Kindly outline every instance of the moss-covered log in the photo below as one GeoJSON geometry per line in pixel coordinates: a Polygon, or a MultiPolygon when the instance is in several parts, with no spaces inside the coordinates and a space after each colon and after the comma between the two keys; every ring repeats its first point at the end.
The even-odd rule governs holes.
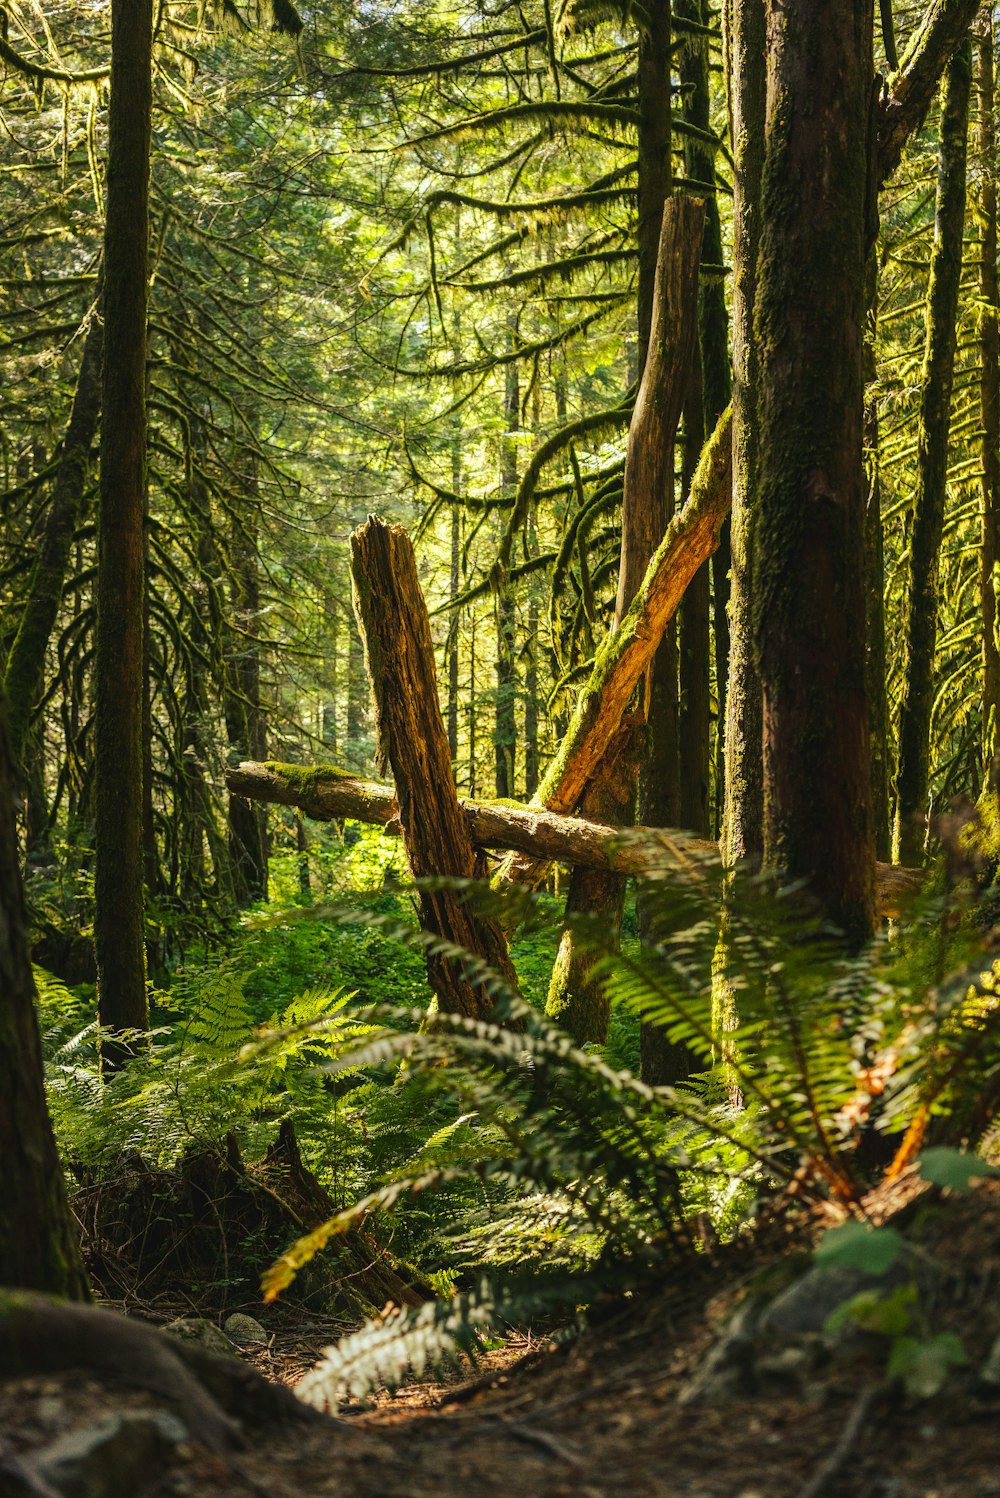
{"type": "MultiPolygon", "coordinates": [[[[413,547],[404,529],[371,518],[352,535],[352,569],[355,609],[362,634],[377,723],[377,764],[383,773],[390,768],[395,782],[399,820],[411,870],[416,878],[474,879],[477,860],[454,785],[447,735],[439,704],[434,651],[428,614],[420,587],[413,547]]],[[[477,912],[452,889],[421,889],[420,897],[423,927],[482,959],[516,991],[517,981],[503,934],[495,921],[477,912]]],[[[462,961],[435,951],[428,954],[428,977],[443,1010],[476,1018],[489,1017],[495,1008],[489,980],[474,975],[462,961]]]]}
{"type": "MultiPolygon", "coordinates": [[[[476,849],[491,851],[510,849],[544,865],[560,862],[642,878],[654,877],[674,865],[675,850],[689,845],[701,854],[715,845],[691,839],[685,832],[641,827],[621,828],[528,806],[521,807],[461,800],[460,805],[470,840],[476,849]]],[[[395,792],[391,786],[357,779],[332,766],[303,767],[272,762],[265,764],[245,763],[226,772],[226,783],[231,794],[301,809],[308,817],[322,821],[349,819],[382,826],[388,835],[401,834],[395,792]]],[[[919,872],[882,863],[878,867],[879,904],[882,916],[898,916],[908,896],[919,887],[919,872]]]]}

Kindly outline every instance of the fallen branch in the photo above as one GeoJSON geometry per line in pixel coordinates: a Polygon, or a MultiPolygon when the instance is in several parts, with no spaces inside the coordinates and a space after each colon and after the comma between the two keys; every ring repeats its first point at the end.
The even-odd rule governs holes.
{"type": "MultiPolygon", "coordinates": [[[[685,832],[638,827],[627,830],[532,807],[516,807],[463,800],[460,804],[472,845],[481,850],[514,850],[533,862],[558,862],[596,868],[640,878],[661,878],[666,868],[676,867],[676,849],[683,848],[702,856],[716,852],[716,845],[695,839],[685,832]]],[[[324,821],[347,819],[382,826],[389,835],[400,835],[395,795],[391,786],[358,779],[329,766],[304,767],[274,763],[247,762],[225,772],[228,791],[252,800],[297,807],[312,819],[324,821]]],[[[921,871],[885,864],[878,864],[879,909],[883,916],[896,916],[921,883],[921,871]]]]}

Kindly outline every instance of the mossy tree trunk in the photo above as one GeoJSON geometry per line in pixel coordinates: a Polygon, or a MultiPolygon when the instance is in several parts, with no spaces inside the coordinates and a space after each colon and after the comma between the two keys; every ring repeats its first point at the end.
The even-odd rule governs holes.
{"type": "Polygon", "coordinates": [[[44,1291],[73,1299],[89,1299],[74,1222],[67,1202],[62,1171],[45,1102],[41,1046],[34,1004],[35,990],[28,953],[14,814],[14,767],[8,741],[3,703],[0,699],[0,1279],[9,1287],[44,1291]]]}
{"type": "MultiPolygon", "coordinates": [[[[649,25],[641,34],[638,67],[639,119],[637,261],[637,359],[640,382],[650,356],[650,347],[658,338],[656,301],[664,210],[672,189],[672,124],[671,109],[672,21],[670,0],[654,0],[648,9],[649,25]]],[[[657,649],[646,692],[647,746],[622,744],[618,752],[623,762],[639,754],[639,817],[655,825],[672,825],[678,822],[680,802],[680,728],[679,633],[677,620],[671,620],[657,649]]],[[[661,434],[663,449],[645,492],[632,484],[623,498],[622,553],[614,624],[622,618],[675,509],[675,431],[661,434]]],[[[603,805],[597,785],[589,791],[587,813],[608,820],[631,819],[629,805],[635,794],[622,786],[622,798],[609,789],[615,778],[611,774],[603,805]]],[[[623,885],[615,894],[619,907],[615,924],[620,925],[624,894],[623,885]]]]}
{"type": "MultiPolygon", "coordinates": [[[[458,619],[453,613],[449,636],[447,657],[448,673],[447,723],[449,749],[453,763],[458,759],[459,690],[459,644],[458,619]]],[[[450,517],[450,547],[449,600],[453,607],[459,591],[460,579],[460,513],[457,506],[453,506],[450,517]]],[[[452,478],[461,482],[461,472],[457,449],[457,441],[453,440],[452,478]]]]}
{"type": "MultiPolygon", "coordinates": [[[[729,538],[725,532],[713,561],[705,563],[689,587],[680,611],[680,826],[709,835],[709,785],[711,772],[710,623],[714,618],[720,734],[716,750],[716,768],[723,766],[721,725],[724,720],[729,634],[727,621],[729,538]],[[712,611],[713,586],[716,594],[712,611]]],[[[726,308],[720,216],[716,194],[708,191],[698,301],[698,351],[696,369],[685,410],[685,443],[682,490],[686,499],[706,435],[712,432],[731,399],[728,316],[726,308]]],[[[711,132],[708,35],[696,32],[683,35],[679,69],[687,119],[698,131],[711,132]]],[[[708,184],[715,182],[715,150],[701,138],[684,136],[685,171],[689,179],[708,184]]],[[[710,20],[705,0],[686,0],[674,7],[677,14],[701,26],[710,20]]],[[[717,775],[717,795],[722,779],[717,775]]]]}
{"type": "Polygon", "coordinates": [[[875,871],[865,674],[865,491],[862,452],[864,286],[870,213],[869,153],[873,82],[871,0],[828,0],[821,12],[811,0],[792,0],[768,12],[766,122],[754,323],[758,353],[758,506],[752,521],[753,625],[762,689],[765,861],[787,877],[806,880],[830,916],[855,943],[871,935],[875,914],[875,871]]]}
{"type": "MultiPolygon", "coordinates": [[[[645,367],[630,428],[625,467],[621,559],[614,625],[619,626],[642,583],[649,563],[667,530],[666,497],[673,489],[673,447],[697,340],[697,279],[704,225],[704,205],[691,197],[673,197],[663,212],[653,318],[645,367]]],[[[572,919],[590,915],[600,919],[605,943],[614,943],[620,930],[625,881],[575,868],[565,908],[571,920],[563,934],[547,1000],[546,1013],[564,1023],[578,1041],[606,1038],[608,1010],[604,995],[591,979],[593,956],[574,931],[572,919]]],[[[579,802],[584,817],[623,826],[633,821],[636,785],[644,747],[643,716],[657,705],[657,674],[661,669],[661,643],[646,681],[641,712],[620,719],[611,745],[579,802]]],[[[660,743],[661,752],[653,761],[670,781],[660,743]]]]}
{"type": "MultiPolygon", "coordinates": [[[[351,536],[355,606],[365,645],[365,655],[377,725],[377,755],[381,771],[391,770],[395,784],[399,818],[411,871],[415,878],[471,880],[477,875],[476,857],[455,788],[446,730],[440,711],[432,636],[411,542],[402,527],[386,525],[373,517],[351,536]]],[[[478,913],[471,901],[452,889],[420,889],[422,927],[471,953],[474,963],[429,950],[428,975],[442,1011],[480,1019],[493,1016],[494,988],[489,977],[473,970],[476,957],[483,960],[516,992],[518,984],[503,935],[494,919],[478,913]]]]}
{"type": "Polygon", "coordinates": [[[753,325],[760,226],[765,107],[765,0],[732,0],[732,131],[734,147],[733,272],[733,491],[730,529],[731,551],[729,614],[730,648],[726,711],[723,846],[727,863],[760,857],[763,839],[763,783],[760,684],[753,651],[751,612],[752,587],[750,534],[758,489],[756,392],[758,373],[753,325]]]}
{"type": "Polygon", "coordinates": [[[979,248],[979,287],[980,301],[979,334],[981,369],[980,390],[982,476],[980,480],[982,522],[981,541],[981,603],[983,646],[983,779],[986,784],[997,747],[997,718],[1000,707],[1000,653],[997,642],[997,606],[996,569],[1000,554],[1000,289],[997,264],[998,246],[996,164],[995,83],[992,11],[985,7],[975,27],[976,60],[979,248]]]}
{"type": "Polygon", "coordinates": [[[951,58],[942,85],[934,238],[927,297],[926,336],[918,430],[918,475],[914,504],[905,635],[904,676],[898,735],[896,845],[902,861],[920,862],[927,829],[930,736],[939,588],[938,573],[946,497],[950,415],[965,215],[967,138],[971,76],[971,44],[966,40],[951,58]]]}
{"type": "Polygon", "coordinates": [[[75,533],[81,517],[90,458],[100,414],[103,322],[94,310],[84,341],[73,403],[59,455],[50,505],[45,521],[39,553],[15,639],[7,660],[4,683],[7,696],[12,750],[16,764],[24,758],[24,746],[33,708],[41,693],[46,652],[61,600],[75,533]]]}
{"type": "MultiPolygon", "coordinates": [[[[230,753],[235,758],[266,759],[266,722],[261,701],[259,627],[260,601],[257,543],[255,475],[251,469],[247,515],[232,525],[229,556],[232,617],[226,665],[225,712],[230,753]]],[[[229,854],[235,902],[243,907],[268,896],[267,822],[261,808],[236,797],[229,797],[229,854]]]]}
{"type": "Polygon", "coordinates": [[[878,295],[878,262],[874,246],[868,260],[864,370],[865,379],[864,452],[866,479],[866,679],[869,703],[869,738],[872,772],[872,799],[876,853],[879,859],[888,859],[891,847],[889,776],[889,723],[887,681],[887,649],[884,599],[885,581],[883,528],[881,510],[879,402],[876,386],[875,340],[877,333],[878,295]]]}
{"type": "MultiPolygon", "coordinates": [[[[500,578],[495,597],[496,651],[495,681],[496,687],[494,725],[495,785],[497,797],[508,798],[515,794],[516,744],[515,602],[513,592],[505,575],[500,578]]],[[[517,366],[512,362],[506,369],[504,399],[504,435],[501,439],[500,472],[501,493],[508,500],[512,500],[517,488],[517,460],[516,437],[520,429],[520,399],[517,366]]],[[[510,323],[509,346],[513,346],[514,326],[510,323]]]]}
{"type": "MultiPolygon", "coordinates": [[[[152,0],[113,0],[105,241],[104,326],[95,668],[96,698],[95,792],[95,937],[100,1021],[113,1030],[148,1028],[144,934],[143,870],[143,705],[145,549],[144,518],[146,458],[146,348],[151,90],[152,0]]],[[[104,1048],[105,1064],[116,1064],[124,1049],[111,1043],[104,1048]]]]}
{"type": "MultiPolygon", "coordinates": [[[[203,421],[192,414],[186,431],[187,507],[197,568],[192,584],[195,606],[190,627],[194,661],[186,676],[182,721],[179,727],[180,792],[179,826],[177,831],[179,890],[182,899],[190,905],[199,905],[205,893],[205,845],[214,825],[214,810],[206,776],[208,741],[206,726],[210,720],[209,695],[211,675],[208,665],[216,660],[211,621],[217,620],[218,611],[212,607],[211,584],[214,556],[211,531],[210,494],[204,473],[207,437],[203,421]]],[[[215,869],[217,879],[224,870],[215,869]]]]}

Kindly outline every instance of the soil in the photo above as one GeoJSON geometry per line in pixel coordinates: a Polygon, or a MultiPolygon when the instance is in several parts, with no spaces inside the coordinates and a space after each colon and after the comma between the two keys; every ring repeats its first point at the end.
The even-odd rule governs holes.
{"type": "MultiPolygon", "coordinates": [[[[356,1498],[622,1498],[626,1495],[681,1498],[978,1498],[1000,1494],[1000,1390],[978,1376],[1000,1330],[1000,1183],[988,1181],[966,1198],[925,1192],[906,1208],[907,1231],[922,1253],[946,1268],[943,1290],[920,1309],[933,1333],[950,1331],[962,1339],[968,1360],[932,1399],[912,1400],[886,1381],[886,1341],[873,1336],[846,1362],[834,1359],[803,1397],[733,1399],[719,1406],[679,1405],[677,1396],[734,1307],[763,1273],[788,1258],[789,1242],[757,1243],[719,1254],[694,1278],[602,1310],[598,1322],[568,1346],[522,1333],[459,1382],[416,1384],[331,1420],[283,1434],[246,1432],[246,1449],[235,1462],[182,1446],[177,1463],[142,1487],[142,1498],[346,1495],[356,1498]]],[[[65,1430],[118,1409],[152,1404],[148,1397],[71,1374],[0,1383],[0,1430],[17,1452],[26,1453],[65,1430]]],[[[268,1378],[293,1384],[314,1363],[332,1328],[288,1307],[268,1323],[273,1335],[250,1359],[268,1378]]],[[[796,1230],[799,1248],[816,1227],[807,1223],[796,1230]]],[[[165,1320],[175,1305],[146,1308],[165,1320]]],[[[876,1216],[900,1203],[873,1203],[876,1216]]],[[[248,1311],[267,1322],[269,1313],[248,1305],[248,1311]]]]}

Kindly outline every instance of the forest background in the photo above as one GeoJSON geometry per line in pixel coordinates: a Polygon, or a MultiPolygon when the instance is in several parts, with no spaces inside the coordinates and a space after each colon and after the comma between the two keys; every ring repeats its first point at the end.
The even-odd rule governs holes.
{"type": "MultiPolygon", "coordinates": [[[[640,822],[722,842],[732,864],[765,846],[765,771],[753,635],[770,600],[799,628],[762,560],[782,556],[782,538],[747,543],[759,421],[746,401],[769,325],[747,323],[750,222],[763,164],[765,8],[736,2],[724,17],[700,0],[626,13],[604,7],[329,7],[300,15],[284,0],[250,15],[227,0],[216,12],[163,3],[153,15],[149,244],[138,244],[139,200],[120,204],[119,229],[143,274],[111,278],[107,9],[9,7],[2,41],[5,225],[0,247],[4,368],[2,612],[10,736],[21,779],[25,883],[50,1066],[50,1101],[67,1154],[92,1170],[134,1145],[172,1168],[192,1143],[239,1125],[250,1154],[287,1118],[340,1206],[404,1163],[471,1146],[472,1116],[442,1107],[430,1131],[363,1069],[395,1059],[390,1049],[353,1063],[360,1083],[330,1124],[328,1087],[313,1071],[373,1020],[359,1002],[427,1000],[398,845],[225,793],[225,768],[271,761],[304,805],[328,763],[363,779],[374,770],[375,729],[351,589],[348,536],[372,510],[411,529],[433,624],[443,720],[460,795],[502,803],[538,795],[600,656],[672,514],[705,482],[736,378],[733,526],[723,523],[664,637],[642,716],[650,725],[616,795],[610,755],[586,810],[597,822],[627,823],[636,782],[640,822]],[[146,284],[150,303],[142,389],[149,426],[130,646],[115,651],[94,638],[104,585],[121,584],[99,549],[97,464],[109,286],[146,284]],[[677,192],[705,208],[689,377],[677,384],[676,431],[656,448],[658,511],[645,554],[622,516],[630,424],[654,339],[654,286],[664,204],[677,192]],[[139,640],[141,690],[131,703],[136,738],[100,749],[99,705],[129,696],[118,674],[139,640]],[[130,820],[118,852],[93,860],[108,797],[130,820]],[[231,1071],[262,1025],[287,1038],[248,1071],[231,1071]],[[104,1034],[101,1082],[93,984],[101,970],[104,1034]],[[318,914],[274,924],[266,903],[318,914]]],[[[898,105],[906,124],[880,141],[877,226],[865,295],[865,574],[846,589],[851,629],[839,670],[865,679],[871,840],[882,862],[922,862],[930,813],[989,792],[1000,676],[994,623],[1000,402],[992,8],[882,6],[876,55],[883,112],[898,105]]],[[[662,1020],[632,956],[678,917],[577,873],[569,878],[569,910],[623,926],[632,990],[594,975],[586,922],[559,927],[566,875],[554,877],[514,955],[522,995],[619,1068],[669,1086],[711,1058],[728,1010],[718,993],[709,1030],[662,1020]]],[[[821,892],[857,947],[872,926],[871,896],[837,887],[850,850],[821,892]]],[[[809,762],[820,837],[842,802],[836,758],[809,762]]],[[[762,1165],[739,1135],[728,1175],[762,1165]]],[[[841,1103],[856,1093],[862,1057],[840,1077],[841,1103]]],[[[427,1226],[418,1217],[402,1246],[415,1254],[427,1226]]],[[[988,1109],[960,1137],[982,1137],[988,1109]]],[[[823,1189],[844,1185],[828,1160],[823,1189]]]]}

